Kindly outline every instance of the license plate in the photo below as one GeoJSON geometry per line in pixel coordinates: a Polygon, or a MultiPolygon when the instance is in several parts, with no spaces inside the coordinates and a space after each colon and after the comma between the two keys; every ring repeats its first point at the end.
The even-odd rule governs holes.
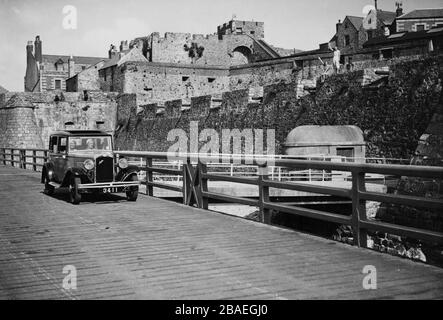
{"type": "Polygon", "coordinates": [[[120,192],[120,191],[118,187],[105,187],[107,188],[102,188],[102,192],[105,193],[115,193],[120,192]]]}

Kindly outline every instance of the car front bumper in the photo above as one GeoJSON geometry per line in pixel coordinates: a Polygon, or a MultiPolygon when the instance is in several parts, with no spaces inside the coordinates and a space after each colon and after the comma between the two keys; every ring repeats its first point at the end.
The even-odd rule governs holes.
{"type": "Polygon", "coordinates": [[[97,191],[105,193],[115,193],[128,191],[130,187],[139,186],[140,186],[140,182],[138,181],[125,181],[121,182],[114,182],[96,183],[80,184],[78,185],[78,189],[80,192],[97,191]]]}

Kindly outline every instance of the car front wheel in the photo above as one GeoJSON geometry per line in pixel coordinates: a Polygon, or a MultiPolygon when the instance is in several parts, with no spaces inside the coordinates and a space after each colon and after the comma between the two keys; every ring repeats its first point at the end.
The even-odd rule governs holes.
{"type": "Polygon", "coordinates": [[[80,194],[78,189],[78,185],[81,184],[81,181],[79,177],[72,177],[71,180],[69,187],[69,199],[72,204],[79,204],[81,200],[81,194],[80,194]]]}
{"type": "MultiPolygon", "coordinates": [[[[131,186],[130,188],[129,186],[129,191],[126,191],[127,200],[130,201],[136,201],[138,196],[138,186],[131,186]]],[[[128,181],[138,181],[138,179],[137,175],[133,174],[128,181]]]]}

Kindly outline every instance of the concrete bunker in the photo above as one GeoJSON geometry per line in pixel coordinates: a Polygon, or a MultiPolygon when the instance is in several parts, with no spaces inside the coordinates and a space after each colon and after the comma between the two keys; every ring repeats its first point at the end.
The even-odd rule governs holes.
{"type": "Polygon", "coordinates": [[[331,126],[306,125],[294,128],[288,135],[284,144],[284,154],[299,157],[325,157],[335,161],[352,162],[365,162],[365,143],[362,131],[359,127],[351,125],[331,126]]]}

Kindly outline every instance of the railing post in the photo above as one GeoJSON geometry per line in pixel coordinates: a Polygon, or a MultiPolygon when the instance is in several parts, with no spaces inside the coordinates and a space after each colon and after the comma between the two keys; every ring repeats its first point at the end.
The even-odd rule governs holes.
{"type": "Polygon", "coordinates": [[[152,168],[153,164],[153,162],[152,158],[148,158],[147,156],[146,161],[146,192],[148,196],[153,196],[153,186],[148,184],[153,182],[153,172],[149,170],[148,169],[148,168],[152,168]]]}
{"type": "Polygon", "coordinates": [[[182,183],[183,197],[183,204],[186,204],[189,195],[190,189],[190,184],[188,180],[190,180],[190,178],[188,175],[187,170],[188,162],[190,165],[189,160],[190,159],[185,159],[187,160],[184,160],[182,165],[183,179],[182,183]]]}
{"type": "Polygon", "coordinates": [[[270,201],[269,196],[269,187],[264,185],[263,182],[269,178],[269,175],[268,168],[265,164],[265,166],[259,166],[258,169],[258,175],[259,197],[259,207],[261,223],[262,222],[266,224],[271,224],[271,216],[269,208],[265,208],[264,203],[270,201]]]}
{"type": "Polygon", "coordinates": [[[367,231],[360,228],[360,222],[367,220],[366,213],[366,202],[360,198],[360,192],[365,191],[365,173],[358,171],[353,171],[352,174],[352,224],[354,241],[354,245],[361,247],[367,247],[367,231]]]}
{"type": "Polygon", "coordinates": [[[209,202],[207,197],[205,197],[203,193],[206,192],[208,192],[208,179],[205,177],[202,176],[207,173],[207,167],[206,163],[200,162],[199,163],[199,171],[200,169],[199,176],[199,180],[200,178],[199,185],[200,185],[202,201],[201,200],[202,206],[202,208],[207,210],[209,202]]]}
{"type": "Polygon", "coordinates": [[[33,171],[37,171],[36,160],[36,150],[33,150],[32,153],[33,170],[33,171]]]}
{"type": "Polygon", "coordinates": [[[20,166],[22,169],[26,169],[26,163],[25,165],[26,159],[26,149],[20,149],[19,152],[20,162],[20,166]]]}
{"type": "Polygon", "coordinates": [[[11,166],[14,167],[15,166],[14,163],[14,149],[11,148],[10,150],[11,154],[10,157],[11,155],[11,166]]]}
{"type": "Polygon", "coordinates": [[[6,165],[6,148],[3,148],[3,165],[7,166],[6,165]]]}

